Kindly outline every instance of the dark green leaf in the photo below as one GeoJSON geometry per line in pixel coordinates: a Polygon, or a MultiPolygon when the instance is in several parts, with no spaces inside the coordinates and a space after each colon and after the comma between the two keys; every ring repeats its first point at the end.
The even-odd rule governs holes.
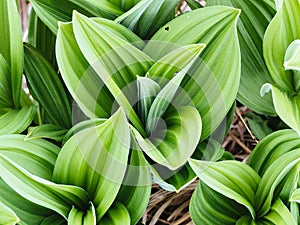
{"type": "Polygon", "coordinates": [[[66,128],[70,128],[72,124],[71,117],[72,117],[71,104],[69,101],[67,94],[62,83],[57,74],[52,67],[49,62],[32,47],[29,45],[25,45],[25,68],[26,76],[28,80],[29,84],[29,88],[32,95],[41,105],[45,109],[47,122],[66,128]]]}

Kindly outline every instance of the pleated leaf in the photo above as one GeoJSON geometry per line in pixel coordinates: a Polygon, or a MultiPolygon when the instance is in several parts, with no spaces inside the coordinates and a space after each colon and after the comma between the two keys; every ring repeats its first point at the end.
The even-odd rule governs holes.
{"type": "Polygon", "coordinates": [[[96,225],[96,214],[95,209],[92,203],[91,202],[89,207],[85,212],[83,211],[77,210],[74,206],[72,209],[68,217],[68,225],[96,225]]]}
{"type": "Polygon", "coordinates": [[[23,132],[31,123],[36,113],[36,109],[33,105],[29,107],[25,107],[21,109],[17,109],[11,110],[6,113],[2,115],[0,115],[0,135],[7,134],[12,134],[16,133],[17,134],[23,132]]]}
{"type": "Polygon", "coordinates": [[[292,195],[290,199],[291,202],[295,202],[300,203],[300,189],[299,188],[295,190],[292,195]]]}
{"type": "MultiPolygon", "coordinates": [[[[135,111],[133,110],[131,101],[137,98],[136,96],[132,82],[136,80],[136,75],[144,75],[152,64],[152,60],[141,51],[129,43],[120,38],[116,35],[109,31],[99,24],[76,12],[73,15],[73,27],[75,36],[79,46],[83,54],[94,70],[95,70],[116,100],[116,101],[125,111],[129,119],[137,128],[141,133],[143,130],[142,125],[135,111]]],[[[116,23],[114,26],[121,26],[116,23]]]]}
{"type": "Polygon", "coordinates": [[[54,34],[57,34],[58,26],[59,21],[63,22],[67,22],[72,20],[72,11],[76,10],[89,16],[96,16],[108,18],[113,19],[123,13],[120,9],[110,2],[106,0],[97,1],[95,0],[91,1],[81,0],[70,0],[66,1],[54,0],[47,1],[43,0],[31,0],[32,5],[38,16],[49,28],[54,34]]]}
{"type": "Polygon", "coordinates": [[[44,138],[54,140],[59,142],[63,140],[68,130],[65,129],[55,125],[49,124],[45,124],[40,126],[34,127],[29,127],[27,136],[26,136],[25,140],[29,140],[36,139],[44,138]]]}
{"type": "Polygon", "coordinates": [[[281,6],[274,18],[271,22],[265,34],[263,47],[266,64],[269,70],[275,85],[283,91],[292,94],[297,91],[296,86],[299,84],[295,84],[294,78],[294,74],[290,71],[285,71],[284,64],[284,59],[286,51],[291,42],[297,39],[300,39],[300,2],[297,0],[291,0],[287,1],[283,1],[281,6]]]}
{"type": "MultiPolygon", "coordinates": [[[[5,156],[31,173],[44,179],[51,180],[54,166],[58,153],[60,150],[57,146],[44,140],[34,140],[24,141],[25,135],[2,135],[0,138],[0,154],[5,156]]],[[[53,214],[53,212],[43,207],[37,205],[27,200],[12,189],[0,178],[0,201],[3,202],[12,209],[13,209],[20,219],[27,224],[39,224],[43,218],[53,214]]]]}
{"type": "Polygon", "coordinates": [[[300,136],[300,96],[298,95],[292,95],[287,92],[283,91],[275,86],[274,86],[270,84],[266,84],[261,88],[262,95],[267,92],[271,91],[272,93],[273,101],[275,109],[278,114],[278,115],[287,125],[299,133],[300,136]]]}
{"type": "Polygon", "coordinates": [[[12,102],[11,90],[10,79],[10,70],[9,66],[4,58],[0,52],[0,108],[4,108],[0,111],[5,111],[5,107],[7,111],[9,108],[13,107],[12,102]]]}
{"type": "Polygon", "coordinates": [[[56,59],[55,54],[55,47],[56,37],[52,32],[41,20],[36,14],[35,10],[32,8],[29,16],[28,27],[28,43],[37,49],[50,63],[55,70],[56,71],[58,71],[56,59]]]}
{"type": "Polygon", "coordinates": [[[22,32],[21,27],[20,18],[16,1],[6,0],[2,0],[0,4],[0,37],[1,43],[0,48],[0,52],[9,66],[10,70],[10,74],[9,81],[11,86],[12,96],[13,103],[15,107],[19,107],[20,101],[22,80],[23,64],[23,53],[22,32]]]}
{"type": "Polygon", "coordinates": [[[256,218],[256,214],[254,206],[256,191],[260,181],[260,178],[256,172],[252,168],[247,165],[237,161],[225,161],[217,162],[199,161],[191,159],[190,158],[189,162],[192,168],[199,178],[201,182],[203,182],[215,191],[231,199],[244,206],[248,209],[252,216],[252,218],[256,218]]]}
{"type": "Polygon", "coordinates": [[[285,60],[284,65],[285,69],[296,70],[300,71],[300,40],[294,40],[289,46],[286,52],[284,62],[285,60]]]}
{"type": "Polygon", "coordinates": [[[84,188],[88,193],[96,209],[97,217],[97,223],[112,204],[121,186],[126,170],[130,144],[130,133],[128,123],[123,111],[120,109],[109,119],[100,125],[89,128],[77,133],[70,138],[63,147],[58,157],[54,170],[54,174],[53,178],[56,182],[75,185],[84,188]]]}
{"type": "Polygon", "coordinates": [[[158,82],[160,86],[163,86],[170,80],[174,77],[174,75],[183,70],[187,72],[192,61],[196,59],[204,48],[206,44],[194,44],[182,46],[170,43],[175,49],[161,58],[157,61],[155,63],[148,71],[147,76],[154,80],[158,82]]]}
{"type": "Polygon", "coordinates": [[[102,225],[120,225],[118,224],[126,225],[131,225],[130,216],[125,206],[118,202],[115,202],[112,206],[104,216],[101,220],[100,223],[102,225]]]}
{"type": "Polygon", "coordinates": [[[180,1],[178,0],[142,0],[134,7],[130,10],[118,17],[115,21],[120,23],[134,32],[143,39],[145,40],[149,39],[152,35],[164,25],[175,17],[175,9],[180,1]]]}
{"type": "MultiPolygon", "coordinates": [[[[272,163],[268,168],[262,177],[261,181],[259,184],[256,195],[255,209],[256,209],[259,217],[267,214],[271,207],[271,203],[273,199],[277,197],[274,193],[276,188],[278,187],[280,182],[285,178],[288,173],[296,167],[299,171],[300,149],[298,148],[294,150],[284,154],[272,163]]],[[[280,191],[276,190],[276,194],[280,191]]]]}
{"type": "Polygon", "coordinates": [[[166,167],[171,170],[175,170],[179,168],[185,164],[190,156],[192,155],[196,148],[200,138],[202,127],[201,118],[197,110],[193,107],[187,106],[188,107],[183,107],[173,112],[168,114],[168,117],[161,120],[156,128],[152,133],[150,137],[145,139],[137,130],[133,129],[135,137],[140,147],[153,161],[166,167]]]}
{"type": "Polygon", "coordinates": [[[108,118],[112,110],[113,98],[96,73],[91,67],[82,54],[75,39],[73,32],[72,24],[62,24],[61,22],[59,31],[57,36],[56,53],[58,63],[64,82],[72,96],[79,106],[82,111],[90,118],[100,117],[101,118],[108,118]]]}
{"type": "Polygon", "coordinates": [[[260,95],[260,88],[265,83],[270,83],[272,80],[264,61],[262,48],[263,38],[265,31],[276,11],[273,1],[267,0],[255,0],[251,1],[227,0],[207,0],[207,6],[220,5],[231,6],[242,10],[237,26],[241,51],[241,61],[242,65],[241,70],[241,77],[238,95],[238,100],[256,112],[271,115],[276,115],[272,102],[271,95],[267,95],[263,99],[260,95]]]}
{"type": "Polygon", "coordinates": [[[285,225],[296,225],[296,223],[292,215],[289,210],[283,203],[280,199],[277,199],[271,208],[267,215],[264,216],[262,221],[255,224],[261,225],[260,224],[267,224],[274,225],[272,224],[285,225]]]}
{"type": "Polygon", "coordinates": [[[52,67],[49,62],[32,47],[28,45],[25,45],[25,70],[26,76],[28,80],[30,92],[34,98],[38,101],[45,110],[46,115],[45,116],[49,123],[67,128],[71,127],[72,123],[71,118],[72,117],[71,104],[69,100],[66,92],[62,83],[57,74],[52,67]]]}
{"type": "Polygon", "coordinates": [[[205,43],[206,47],[201,54],[202,63],[198,62],[194,67],[193,76],[185,79],[182,85],[183,89],[182,94],[178,94],[177,100],[179,105],[185,105],[190,104],[195,106],[201,115],[203,123],[203,132],[201,138],[202,140],[208,137],[216,128],[221,122],[231,107],[235,99],[239,83],[240,75],[240,54],[237,34],[236,23],[240,11],[236,9],[220,6],[199,9],[184,14],[176,18],[161,28],[151,39],[146,46],[144,50],[149,56],[156,60],[171,52],[174,48],[170,43],[178,45],[185,45],[199,43],[205,43]],[[221,59],[227,59],[225,64],[221,59]],[[189,97],[182,98],[184,95],[189,97]]]}
{"type": "Polygon", "coordinates": [[[19,221],[19,219],[15,213],[8,207],[1,202],[0,203],[0,224],[5,225],[14,225],[18,223],[19,221]]]}
{"type": "Polygon", "coordinates": [[[130,159],[125,178],[118,194],[116,200],[121,203],[125,206],[130,216],[131,223],[132,225],[136,224],[142,216],[145,211],[148,204],[151,192],[152,183],[152,179],[150,169],[148,163],[144,157],[142,151],[135,146],[131,151],[130,159]]]}
{"type": "Polygon", "coordinates": [[[137,104],[137,111],[143,125],[145,125],[147,121],[149,111],[153,102],[154,98],[156,97],[160,90],[160,86],[154,81],[150,78],[137,76],[137,97],[138,95],[137,104]]]}
{"type": "Polygon", "coordinates": [[[87,205],[89,197],[85,191],[79,187],[66,185],[59,185],[51,182],[42,178],[36,176],[30,173],[26,170],[2,154],[0,152],[0,159],[1,163],[0,166],[1,170],[0,174],[2,179],[14,190],[25,198],[37,204],[53,210],[60,214],[66,218],[73,205],[80,208],[84,207],[87,205]]]}
{"type": "Polygon", "coordinates": [[[44,219],[40,224],[41,225],[54,225],[52,224],[59,225],[66,225],[66,220],[64,218],[57,214],[50,216],[44,219]]]}
{"type": "MultiPolygon", "coordinates": [[[[211,188],[205,183],[200,181],[197,187],[192,196],[190,204],[190,211],[191,217],[195,225],[211,224],[218,225],[230,225],[234,224],[242,216],[247,215],[251,218],[249,211],[245,207],[234,200],[223,195],[211,188]]],[[[244,225],[247,223],[242,223],[244,225]]]]}
{"type": "Polygon", "coordinates": [[[249,159],[248,164],[250,166],[262,177],[268,168],[275,160],[279,158],[284,154],[295,149],[300,148],[300,140],[298,135],[295,131],[291,130],[281,130],[272,133],[259,142],[257,146],[254,149],[249,159]]]}

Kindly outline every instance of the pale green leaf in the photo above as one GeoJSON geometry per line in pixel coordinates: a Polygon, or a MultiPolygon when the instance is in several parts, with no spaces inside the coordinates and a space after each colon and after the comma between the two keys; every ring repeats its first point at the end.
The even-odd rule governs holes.
{"type": "Polygon", "coordinates": [[[84,188],[88,193],[96,209],[98,222],[104,214],[109,208],[113,202],[120,188],[126,172],[130,143],[130,132],[128,123],[124,113],[120,108],[112,117],[102,124],[83,130],[77,133],[70,138],[63,147],[58,157],[54,170],[53,180],[60,183],[71,184],[84,188]]]}
{"type": "Polygon", "coordinates": [[[275,201],[270,210],[262,219],[264,221],[256,223],[259,225],[262,224],[267,224],[274,225],[272,224],[281,225],[296,225],[296,223],[292,215],[289,210],[283,203],[280,199],[279,199],[275,201]]]}
{"type": "Polygon", "coordinates": [[[156,97],[160,90],[160,86],[154,81],[150,78],[137,76],[137,93],[138,97],[137,108],[138,115],[141,120],[141,122],[145,125],[147,121],[149,110],[152,104],[155,97],[156,97]]]}
{"type": "MultiPolygon", "coordinates": [[[[284,66],[286,70],[296,70],[300,71],[300,40],[294,40],[289,46],[285,54],[284,62],[284,66]]],[[[297,80],[294,81],[300,83],[299,79],[297,80]]]]}
{"type": "Polygon", "coordinates": [[[275,0],[276,7],[277,11],[279,10],[282,5],[283,0],[275,0]]]}
{"type": "Polygon", "coordinates": [[[63,140],[68,130],[65,129],[55,125],[49,124],[45,124],[40,126],[34,127],[29,127],[27,136],[26,136],[25,140],[37,139],[44,138],[51,139],[59,142],[63,140]]]}
{"type": "Polygon", "coordinates": [[[96,225],[96,214],[95,209],[92,203],[91,202],[89,207],[86,211],[82,211],[78,210],[74,207],[72,209],[68,217],[68,225],[96,225]]]}
{"type": "Polygon", "coordinates": [[[272,80],[264,61],[262,48],[263,42],[263,38],[265,31],[271,20],[276,12],[274,3],[270,0],[253,0],[249,1],[231,0],[207,0],[207,6],[220,5],[231,6],[242,10],[237,25],[239,40],[241,51],[241,61],[242,65],[241,70],[241,77],[238,95],[238,100],[256,112],[271,115],[276,115],[272,102],[271,95],[267,95],[264,99],[260,95],[260,88],[265,83],[270,83],[272,80]]]}
{"type": "Polygon", "coordinates": [[[150,169],[148,163],[144,157],[142,152],[135,143],[131,151],[129,164],[127,169],[125,178],[118,194],[116,200],[121,203],[125,206],[130,216],[131,222],[132,225],[136,224],[142,216],[145,211],[148,204],[151,192],[152,183],[152,179],[150,169]]]}
{"type": "Polygon", "coordinates": [[[292,95],[270,84],[265,84],[261,89],[261,94],[264,95],[264,93],[271,91],[272,92],[273,102],[275,109],[282,121],[284,121],[287,125],[299,133],[298,134],[300,135],[300,96],[298,95],[292,95]]]}
{"type": "Polygon", "coordinates": [[[197,187],[192,196],[190,204],[190,211],[191,217],[195,225],[211,224],[218,225],[231,225],[236,223],[241,216],[248,215],[248,217],[252,217],[249,212],[245,207],[234,200],[223,195],[217,192],[204,183],[200,181],[197,187]]]}
{"type": "Polygon", "coordinates": [[[72,124],[71,118],[72,114],[71,104],[68,98],[67,92],[66,92],[62,83],[58,75],[47,60],[32,47],[29,45],[25,45],[25,62],[24,67],[29,86],[30,92],[33,97],[38,101],[45,110],[45,115],[47,122],[66,128],[70,128],[72,124]]]}
{"type": "Polygon", "coordinates": [[[78,123],[71,128],[67,133],[64,138],[63,143],[66,143],[68,139],[69,139],[75,134],[79,132],[84,130],[85,129],[93,127],[98,126],[104,123],[107,119],[92,119],[84,121],[78,123]]]}
{"type": "MultiPolygon", "coordinates": [[[[73,27],[75,36],[79,46],[83,54],[92,67],[97,73],[108,88],[118,104],[124,109],[129,119],[137,128],[141,132],[143,132],[142,124],[135,111],[133,110],[131,101],[136,99],[135,89],[132,82],[136,80],[136,75],[144,75],[153,63],[151,59],[141,51],[132,45],[106,29],[100,24],[76,12],[73,13],[73,27]]],[[[115,26],[121,26],[116,23],[115,26]]]]}
{"type": "Polygon", "coordinates": [[[20,18],[17,6],[16,1],[8,0],[2,0],[0,4],[0,37],[1,43],[0,48],[0,52],[3,56],[9,66],[11,72],[9,81],[11,85],[12,97],[13,103],[15,107],[19,107],[21,92],[22,79],[23,65],[23,53],[22,32],[21,27],[20,18]]]}
{"type": "Polygon", "coordinates": [[[157,60],[169,53],[178,45],[185,45],[199,43],[205,43],[206,47],[201,54],[202,63],[198,61],[191,67],[192,74],[184,79],[182,85],[183,89],[175,102],[179,105],[191,105],[195,106],[201,115],[203,123],[203,132],[201,136],[202,140],[208,137],[217,127],[222,121],[231,107],[235,99],[239,84],[240,74],[240,51],[238,41],[236,25],[237,19],[241,10],[220,6],[216,6],[196,10],[181,15],[162,27],[151,39],[146,46],[144,50],[147,54],[155,60],[157,60]],[[220,58],[225,58],[228,63],[224,63],[220,58]],[[174,45],[169,44],[174,42],[174,45]]]}
{"type": "Polygon", "coordinates": [[[300,203],[300,189],[299,188],[297,189],[293,192],[291,197],[290,200],[291,202],[295,202],[300,203]]]}
{"type": "Polygon", "coordinates": [[[180,1],[178,0],[142,0],[130,10],[118,17],[115,21],[120,23],[134,32],[144,39],[147,40],[158,30],[164,25],[175,17],[175,9],[180,1]]]}
{"type": "Polygon", "coordinates": [[[16,109],[8,111],[6,114],[0,115],[0,133],[1,135],[6,134],[20,133],[24,131],[31,123],[36,113],[36,109],[33,105],[29,107],[25,107],[21,109],[16,109]]]}
{"type": "Polygon", "coordinates": [[[190,156],[192,155],[196,148],[200,138],[202,127],[201,117],[196,109],[192,107],[188,106],[186,107],[182,107],[168,114],[167,118],[163,118],[159,122],[158,126],[152,132],[150,137],[145,139],[139,132],[134,129],[133,130],[136,139],[140,147],[151,159],[157,163],[167,167],[171,170],[175,170],[179,168],[185,164],[190,156]]]}
{"type": "Polygon", "coordinates": [[[291,130],[281,130],[272,133],[259,142],[257,146],[254,149],[249,159],[248,164],[250,166],[262,177],[266,171],[275,160],[279,158],[284,154],[300,147],[300,140],[298,135],[295,131],[291,130]]]}
{"type": "MultiPolygon", "coordinates": [[[[268,168],[262,177],[261,181],[259,184],[256,195],[255,208],[257,210],[258,216],[263,216],[267,214],[271,207],[271,203],[273,199],[277,197],[274,193],[280,182],[284,179],[289,172],[295,168],[295,165],[299,169],[300,163],[299,165],[300,157],[300,149],[298,148],[294,150],[284,154],[272,163],[268,168]]],[[[278,194],[278,189],[276,191],[278,194]]]]}
{"type": "MultiPolygon", "coordinates": [[[[35,175],[45,179],[51,180],[54,166],[58,153],[60,150],[57,146],[44,140],[34,140],[24,141],[25,135],[2,135],[0,138],[0,153],[13,161],[17,164],[22,166],[25,169],[35,175]]],[[[37,205],[25,199],[13,190],[0,178],[0,201],[5,203],[8,206],[13,209],[20,219],[27,224],[39,224],[43,218],[54,213],[48,209],[47,209],[37,205]]]]}
{"type": "Polygon", "coordinates": [[[112,110],[112,105],[114,100],[110,93],[96,73],[91,67],[82,54],[75,39],[73,32],[72,24],[64,24],[60,23],[59,30],[57,37],[56,48],[56,54],[58,63],[64,82],[72,96],[79,106],[82,111],[90,118],[100,117],[101,118],[108,118],[112,110]]]}
{"type": "Polygon", "coordinates": [[[0,224],[3,225],[16,225],[19,221],[19,219],[15,213],[8,207],[1,202],[0,203],[0,224]]]}
{"type": "Polygon", "coordinates": [[[118,202],[115,202],[101,220],[99,224],[104,225],[121,225],[119,224],[126,225],[131,225],[130,216],[125,206],[118,202]]]}
{"type": "Polygon", "coordinates": [[[171,44],[175,49],[158,60],[148,71],[147,76],[154,80],[158,82],[160,86],[163,86],[170,80],[174,77],[174,75],[183,70],[187,72],[193,61],[198,57],[205,46],[205,44],[193,44],[182,46],[179,45],[177,46],[172,43],[171,44]]]}
{"type": "Polygon", "coordinates": [[[203,182],[215,191],[243,205],[248,209],[252,216],[252,218],[256,218],[256,213],[254,208],[254,204],[256,192],[258,186],[260,181],[260,178],[256,172],[252,168],[245,164],[237,161],[227,161],[215,162],[201,161],[190,159],[189,162],[192,168],[199,178],[201,182],[203,182]]]}
{"type": "Polygon", "coordinates": [[[37,204],[53,210],[60,214],[66,218],[67,217],[72,206],[75,206],[79,208],[85,208],[87,205],[89,197],[85,191],[79,187],[66,185],[59,185],[34,175],[30,173],[19,165],[14,162],[7,157],[0,153],[0,175],[3,180],[13,189],[22,196],[27,199],[37,204]]]}
{"type": "Polygon", "coordinates": [[[300,4],[299,0],[290,0],[286,1],[283,1],[282,5],[268,27],[264,37],[263,47],[266,64],[268,68],[273,79],[274,84],[283,91],[293,94],[297,89],[298,84],[295,84],[293,72],[289,71],[285,71],[284,64],[284,59],[286,51],[291,42],[297,39],[300,39],[300,4]]]}

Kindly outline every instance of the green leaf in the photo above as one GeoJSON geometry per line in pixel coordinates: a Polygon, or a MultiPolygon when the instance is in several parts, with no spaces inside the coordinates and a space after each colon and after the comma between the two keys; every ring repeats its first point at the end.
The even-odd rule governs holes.
{"type": "Polygon", "coordinates": [[[132,225],[136,224],[142,216],[145,211],[148,204],[151,192],[152,184],[152,179],[150,171],[150,168],[148,163],[144,157],[142,151],[138,148],[136,143],[131,151],[130,159],[125,178],[124,177],[123,183],[117,196],[116,201],[122,203],[126,208],[130,216],[131,222],[132,225]]]}
{"type": "Polygon", "coordinates": [[[57,141],[59,142],[63,140],[68,130],[62,128],[58,126],[50,124],[46,124],[44,125],[43,125],[35,127],[29,127],[27,136],[26,136],[25,140],[29,140],[36,139],[45,138],[57,141]]]}
{"type": "Polygon", "coordinates": [[[85,129],[93,127],[98,126],[104,123],[107,119],[93,119],[84,121],[78,123],[69,130],[65,136],[63,142],[63,144],[67,142],[73,135],[79,132],[84,130],[85,129]]]}
{"type": "Polygon", "coordinates": [[[269,212],[263,218],[263,220],[264,221],[256,223],[259,225],[260,224],[266,224],[290,225],[296,225],[296,223],[292,215],[288,209],[282,202],[279,198],[272,206],[269,212]]]}
{"type": "Polygon", "coordinates": [[[35,10],[32,8],[29,16],[28,27],[28,43],[34,47],[48,60],[55,70],[56,71],[58,71],[56,59],[55,54],[55,49],[56,37],[51,31],[39,18],[36,14],[35,10]]]}
{"type": "MultiPolygon", "coordinates": [[[[51,180],[54,166],[58,153],[60,150],[57,146],[44,140],[34,140],[24,141],[25,135],[2,135],[0,138],[0,154],[5,156],[31,173],[44,179],[51,180]]],[[[0,201],[5,203],[8,206],[13,209],[20,219],[27,224],[39,224],[43,218],[52,214],[54,212],[37,205],[25,199],[8,186],[1,178],[0,180],[0,201]]]]}
{"type": "Polygon", "coordinates": [[[142,39],[147,40],[158,30],[164,25],[175,17],[175,9],[180,1],[178,0],[142,0],[130,10],[118,17],[115,21],[120,23],[134,32],[139,35],[142,39]]]}
{"type": "Polygon", "coordinates": [[[0,52],[0,107],[3,108],[7,108],[7,110],[10,108],[12,108],[12,101],[10,80],[10,69],[6,61],[0,52]]]}
{"type": "Polygon", "coordinates": [[[291,198],[290,199],[291,202],[295,202],[300,203],[300,188],[297,188],[292,194],[291,198]]]}
{"type": "Polygon", "coordinates": [[[256,172],[252,168],[247,165],[237,161],[223,161],[214,163],[214,162],[201,161],[190,159],[189,162],[192,168],[199,178],[203,182],[215,191],[243,205],[248,209],[251,214],[252,218],[256,218],[256,213],[254,208],[254,204],[256,192],[258,186],[260,181],[260,178],[256,172]]]}
{"type": "Polygon", "coordinates": [[[272,133],[259,142],[257,146],[254,149],[249,159],[248,164],[250,166],[262,177],[266,171],[274,161],[278,159],[286,153],[296,149],[300,147],[300,140],[298,135],[295,131],[291,130],[281,130],[272,133]]]}
{"type": "Polygon", "coordinates": [[[11,72],[9,81],[11,86],[12,96],[14,107],[19,107],[20,101],[22,80],[23,64],[23,52],[22,33],[20,19],[17,6],[16,1],[6,0],[2,0],[0,4],[0,37],[1,43],[0,48],[0,52],[6,61],[9,66],[11,72]]]}
{"type": "MultiPolygon", "coordinates": [[[[181,45],[175,46],[174,50],[164,56],[156,61],[154,65],[149,69],[146,75],[155,81],[162,87],[170,80],[174,77],[174,75],[183,70],[187,72],[192,63],[191,62],[195,61],[199,56],[202,51],[205,47],[205,44],[189,44],[191,45],[179,46],[181,45]]],[[[170,44],[173,46],[174,48],[174,44],[170,44]]]]}
{"type": "Polygon", "coordinates": [[[62,83],[57,74],[52,67],[49,62],[32,47],[28,45],[25,45],[25,68],[26,76],[28,80],[30,92],[34,98],[38,101],[45,110],[46,115],[45,115],[48,122],[62,127],[67,128],[71,127],[72,123],[71,119],[72,115],[71,104],[69,101],[67,94],[62,83]]]}
{"type": "Polygon", "coordinates": [[[87,204],[89,198],[87,194],[84,190],[80,188],[75,186],[65,185],[59,185],[34,175],[30,173],[26,170],[5,156],[0,152],[0,172],[1,178],[14,190],[25,198],[37,204],[53,210],[60,214],[66,218],[73,205],[79,208],[84,208],[87,204]]]}
{"type": "Polygon", "coordinates": [[[202,141],[209,136],[217,127],[222,121],[231,107],[235,99],[238,88],[240,76],[240,51],[238,41],[236,25],[237,20],[240,10],[219,6],[199,9],[184,14],[174,19],[159,30],[151,39],[146,46],[144,50],[147,54],[155,60],[157,60],[169,53],[178,45],[185,45],[199,43],[205,43],[206,47],[201,54],[202,63],[197,61],[191,69],[191,76],[186,77],[181,85],[183,89],[174,102],[180,105],[191,105],[195,106],[201,115],[203,123],[203,131],[201,137],[202,141]],[[223,63],[222,59],[226,59],[227,63],[223,63]],[[169,44],[174,42],[174,45],[169,44]]]}
{"type": "MultiPolygon", "coordinates": [[[[79,46],[83,54],[94,70],[95,70],[116,100],[116,101],[125,111],[129,119],[137,128],[141,132],[143,132],[142,124],[132,107],[130,101],[134,100],[136,96],[132,82],[136,80],[136,75],[144,75],[152,64],[152,60],[140,50],[108,30],[103,26],[86,17],[76,12],[73,15],[73,27],[75,36],[79,46]]],[[[121,26],[116,23],[115,26],[121,26]]]]}
{"type": "Polygon", "coordinates": [[[137,92],[138,98],[137,107],[137,111],[141,120],[142,124],[146,124],[148,116],[149,110],[152,104],[155,97],[159,93],[160,89],[160,87],[156,82],[151,79],[150,78],[137,76],[137,92]]]}
{"type": "Polygon", "coordinates": [[[5,225],[16,225],[19,221],[19,219],[15,213],[8,207],[2,203],[0,201],[0,224],[5,225]]]}
{"type": "Polygon", "coordinates": [[[60,23],[59,31],[57,36],[56,53],[58,63],[64,82],[72,96],[84,113],[91,118],[99,117],[102,118],[108,118],[112,110],[112,105],[114,100],[110,93],[96,73],[91,67],[82,54],[75,39],[73,32],[72,24],[64,24],[60,23]],[[76,61],[76,64],[73,62],[76,61]]]}
{"type": "Polygon", "coordinates": [[[125,225],[129,225],[131,224],[130,220],[130,216],[125,206],[118,202],[115,202],[112,206],[104,216],[101,220],[100,223],[102,225],[121,225],[119,224],[125,225]]]}
{"type": "Polygon", "coordinates": [[[261,89],[261,94],[264,95],[264,93],[271,91],[272,92],[273,102],[276,111],[281,119],[290,127],[296,131],[297,131],[300,136],[300,95],[292,95],[270,84],[265,84],[261,89]]]}
{"type": "Polygon", "coordinates": [[[134,134],[137,141],[141,149],[155,162],[162,165],[167,167],[171,170],[175,170],[179,168],[184,165],[195,150],[199,141],[202,127],[201,118],[197,110],[192,107],[188,106],[179,108],[178,110],[168,114],[167,117],[160,121],[156,129],[152,132],[150,137],[145,139],[141,135],[136,129],[133,129],[134,134]]]}
{"type": "Polygon", "coordinates": [[[120,108],[110,119],[100,125],[89,128],[77,133],[70,138],[63,147],[57,159],[54,171],[53,180],[60,183],[70,184],[82,187],[87,191],[96,209],[98,222],[104,214],[109,208],[113,202],[121,186],[126,170],[130,144],[130,132],[128,123],[124,113],[120,108]]]}
{"type": "Polygon", "coordinates": [[[74,207],[72,209],[68,217],[68,225],[96,225],[96,214],[95,209],[92,203],[91,202],[89,207],[86,212],[78,210],[74,207]]]}
{"type": "MultiPolygon", "coordinates": [[[[234,200],[223,195],[217,192],[204,183],[200,181],[197,187],[192,196],[190,204],[190,211],[191,217],[195,225],[211,224],[218,225],[230,225],[234,224],[240,217],[246,215],[251,218],[249,211],[245,207],[234,200]]],[[[242,224],[245,225],[245,223],[242,224]]]]}
{"type": "MultiPolygon", "coordinates": [[[[272,200],[277,197],[274,193],[279,184],[285,177],[295,166],[299,169],[300,163],[299,165],[300,157],[300,150],[299,148],[284,154],[272,163],[268,168],[262,177],[261,181],[259,184],[256,195],[255,209],[256,209],[259,217],[266,215],[270,209],[272,200]]],[[[278,194],[278,189],[277,192],[278,194]]]]}
{"type": "Polygon", "coordinates": [[[0,135],[7,134],[20,133],[24,131],[31,123],[36,113],[36,109],[34,106],[26,107],[25,107],[21,109],[17,109],[8,111],[5,115],[0,115],[0,135]]]}
{"type": "Polygon", "coordinates": [[[44,219],[40,224],[41,225],[54,225],[52,224],[59,225],[66,225],[66,220],[64,218],[57,214],[50,216],[44,219]]]}
{"type": "Polygon", "coordinates": [[[86,15],[91,16],[97,16],[106,18],[113,19],[122,13],[120,9],[110,2],[106,0],[88,0],[90,1],[84,0],[70,0],[66,1],[54,0],[47,1],[41,0],[31,0],[32,5],[38,16],[50,29],[56,35],[58,28],[58,21],[65,22],[71,21],[72,17],[72,11],[76,10],[86,15]]]}
{"type": "Polygon", "coordinates": [[[289,46],[286,52],[284,60],[284,66],[286,70],[300,70],[300,40],[294,40],[289,46]]]}
{"type": "Polygon", "coordinates": [[[274,84],[283,91],[292,94],[297,91],[298,81],[295,85],[294,74],[290,71],[285,71],[284,64],[284,59],[286,51],[291,42],[297,39],[300,39],[300,4],[298,0],[291,0],[287,1],[283,1],[282,5],[268,27],[264,37],[263,47],[266,64],[268,68],[273,79],[274,84]]]}
{"type": "Polygon", "coordinates": [[[207,6],[220,5],[231,6],[242,10],[237,26],[241,51],[241,61],[242,65],[241,70],[241,77],[238,95],[238,100],[256,112],[271,115],[276,115],[272,102],[271,95],[267,95],[265,98],[261,98],[260,93],[260,89],[263,84],[273,82],[264,61],[262,48],[264,33],[271,20],[276,12],[274,3],[270,0],[254,0],[250,1],[228,0],[207,0],[207,6]]]}
{"type": "Polygon", "coordinates": [[[186,2],[191,9],[194,10],[199,8],[203,8],[203,7],[198,1],[194,0],[186,0],[186,2]]]}

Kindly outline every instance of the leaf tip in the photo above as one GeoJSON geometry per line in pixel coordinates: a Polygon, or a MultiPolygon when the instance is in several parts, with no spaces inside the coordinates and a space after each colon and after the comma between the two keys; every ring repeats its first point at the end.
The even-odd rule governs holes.
{"type": "Polygon", "coordinates": [[[265,84],[261,87],[260,94],[263,98],[264,96],[264,95],[272,90],[272,85],[268,83],[265,84]]]}

